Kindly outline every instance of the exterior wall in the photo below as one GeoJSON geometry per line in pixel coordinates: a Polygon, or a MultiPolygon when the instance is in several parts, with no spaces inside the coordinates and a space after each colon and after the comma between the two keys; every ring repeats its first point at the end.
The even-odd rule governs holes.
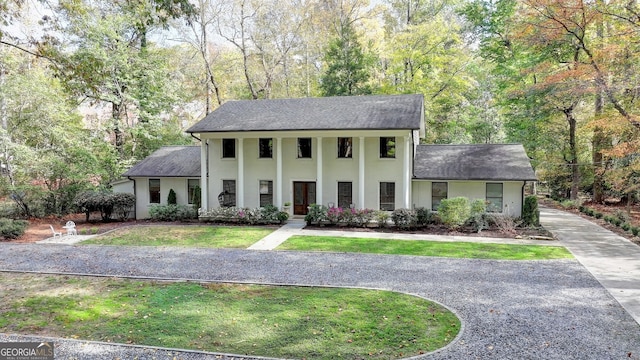
{"type": "MultiPolygon", "coordinates": [[[[194,178],[154,178],[152,179],[160,179],[160,204],[166,205],[169,192],[172,188],[175,192],[178,205],[188,205],[188,179],[196,179],[194,178]]],[[[150,217],[149,212],[151,205],[156,205],[150,203],[149,194],[149,178],[135,178],[136,210],[136,219],[147,219],[150,217]]]]}
{"type": "MultiPolygon", "coordinates": [[[[523,181],[488,181],[490,183],[503,183],[503,209],[502,213],[514,217],[520,217],[523,203],[522,190],[524,183],[523,181]]],[[[444,181],[439,180],[435,182],[448,182],[448,198],[461,197],[465,197],[472,201],[478,199],[486,200],[486,185],[487,181],[444,181]]],[[[431,185],[432,181],[418,180],[413,180],[413,203],[414,207],[422,207],[430,209],[432,205],[431,198],[431,185]]]]}
{"type": "MultiPolygon", "coordinates": [[[[281,206],[286,202],[293,202],[293,181],[313,181],[318,187],[322,182],[321,199],[316,199],[316,203],[327,204],[332,203],[337,204],[337,182],[352,182],[352,201],[357,207],[360,202],[359,196],[360,136],[364,137],[364,188],[365,192],[364,203],[366,208],[379,209],[379,182],[395,182],[395,208],[405,207],[405,198],[410,199],[411,186],[408,174],[412,173],[414,141],[414,133],[409,130],[390,130],[388,131],[356,131],[296,132],[232,133],[200,134],[202,140],[208,143],[208,165],[209,171],[207,205],[211,209],[219,206],[217,197],[222,191],[222,180],[236,180],[237,194],[241,191],[239,187],[240,137],[243,144],[242,176],[244,180],[244,204],[236,204],[251,208],[259,206],[259,180],[272,180],[274,187],[274,205],[281,206]],[[380,159],[379,154],[379,140],[381,136],[396,136],[396,157],[392,159],[380,159]],[[337,137],[353,137],[353,158],[338,158],[337,153],[337,137]],[[277,203],[277,137],[281,136],[282,150],[282,175],[281,204],[277,203]],[[298,137],[310,137],[312,141],[312,157],[301,159],[297,158],[297,141],[298,137]],[[258,138],[273,138],[273,157],[269,159],[259,159],[258,138]],[[236,159],[222,159],[222,138],[236,138],[236,159]],[[322,151],[321,180],[318,179],[318,146],[320,140],[322,151]]],[[[236,195],[237,203],[240,198],[236,195]]]]}
{"type": "Polygon", "coordinates": [[[111,184],[112,188],[113,193],[125,193],[134,194],[134,183],[132,180],[124,179],[126,180],[121,180],[113,183],[111,184]]]}

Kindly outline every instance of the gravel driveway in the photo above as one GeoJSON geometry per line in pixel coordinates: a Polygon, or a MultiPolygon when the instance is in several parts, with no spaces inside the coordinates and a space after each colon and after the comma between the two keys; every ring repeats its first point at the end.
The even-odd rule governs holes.
{"type": "MultiPolygon", "coordinates": [[[[460,335],[448,348],[418,358],[428,359],[640,359],[640,327],[590,274],[584,267],[574,260],[530,261],[499,261],[357,254],[171,248],[5,244],[0,246],[0,270],[51,272],[163,278],[285,284],[323,285],[385,289],[415,294],[441,303],[457,313],[464,325],[460,335]]],[[[116,358],[161,359],[219,359],[244,358],[190,353],[61,340],[56,339],[57,359],[112,359],[116,358]]],[[[0,335],[0,341],[6,341],[8,335],[0,335]]]]}

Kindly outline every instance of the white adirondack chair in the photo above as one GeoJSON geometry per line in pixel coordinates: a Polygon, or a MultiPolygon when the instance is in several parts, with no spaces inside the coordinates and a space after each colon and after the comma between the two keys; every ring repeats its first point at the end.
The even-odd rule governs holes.
{"type": "Polygon", "coordinates": [[[53,226],[51,225],[49,225],[51,230],[53,234],[53,238],[55,239],[57,237],[62,237],[62,233],[55,230],[53,226]]]}
{"type": "Polygon", "coordinates": [[[75,223],[72,221],[68,221],[65,226],[63,226],[67,231],[67,235],[77,235],[77,231],[75,223]]]}

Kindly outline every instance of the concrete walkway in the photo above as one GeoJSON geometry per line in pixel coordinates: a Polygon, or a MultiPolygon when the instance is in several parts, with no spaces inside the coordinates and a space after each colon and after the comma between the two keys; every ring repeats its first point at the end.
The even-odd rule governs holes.
{"type": "Polygon", "coordinates": [[[547,208],[541,208],[541,222],[544,227],[551,232],[560,240],[560,244],[566,247],[578,260],[627,311],[640,325],[640,246],[634,244],[628,240],[602,227],[579,216],[563,211],[547,208]]]}

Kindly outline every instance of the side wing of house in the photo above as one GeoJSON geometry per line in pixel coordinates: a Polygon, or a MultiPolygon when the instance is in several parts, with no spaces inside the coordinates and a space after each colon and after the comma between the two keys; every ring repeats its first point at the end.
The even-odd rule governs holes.
{"type": "Polygon", "coordinates": [[[149,210],[152,205],[166,205],[170,190],[174,190],[178,205],[192,205],[195,200],[195,189],[200,186],[200,146],[167,146],[158,150],[128,170],[123,176],[127,177],[133,184],[133,190],[136,197],[136,206],[135,211],[136,219],[146,219],[150,217],[149,210]]]}
{"type": "Polygon", "coordinates": [[[413,194],[414,206],[437,210],[440,201],[445,198],[465,197],[472,201],[477,199],[484,200],[487,204],[488,211],[505,214],[514,217],[521,217],[524,198],[524,187],[528,181],[536,181],[535,175],[522,145],[516,144],[480,144],[478,145],[421,145],[417,147],[414,167],[413,194]]]}

